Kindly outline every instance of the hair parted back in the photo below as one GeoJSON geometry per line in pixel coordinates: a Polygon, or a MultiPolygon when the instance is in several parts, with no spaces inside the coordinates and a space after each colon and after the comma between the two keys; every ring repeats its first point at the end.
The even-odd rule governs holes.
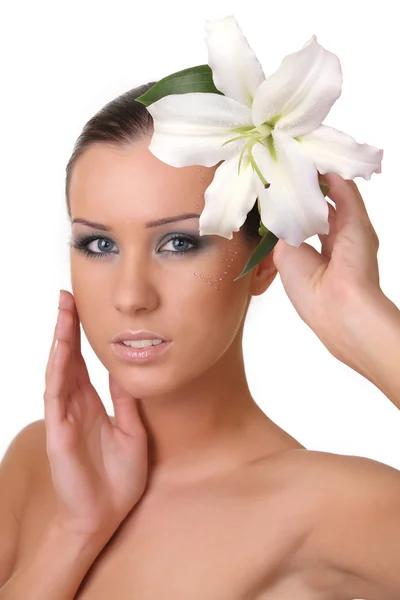
{"type": "MultiPolygon", "coordinates": [[[[108,103],[102,108],[87,122],[75,143],[72,154],[67,164],[66,173],[65,191],[68,215],[71,219],[69,192],[70,182],[74,165],[83,152],[93,144],[102,143],[112,145],[130,145],[152,134],[154,129],[152,116],[144,105],[135,100],[158,82],[153,81],[138,86],[122,94],[108,103]]],[[[252,209],[248,214],[246,220],[241,228],[246,240],[251,243],[258,242],[261,238],[258,232],[260,219],[256,201],[252,209]]]]}

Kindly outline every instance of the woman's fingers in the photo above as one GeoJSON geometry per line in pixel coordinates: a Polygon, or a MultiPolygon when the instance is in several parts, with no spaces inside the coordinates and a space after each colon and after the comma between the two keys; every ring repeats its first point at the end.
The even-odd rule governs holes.
{"type": "Polygon", "coordinates": [[[337,228],[337,224],[336,211],[334,207],[327,201],[329,213],[328,216],[329,225],[330,225],[328,234],[317,234],[321,242],[321,254],[327,258],[330,259],[335,242],[336,238],[337,228]]]}
{"type": "Polygon", "coordinates": [[[90,380],[86,364],[81,352],[81,342],[80,321],[73,295],[69,292],[65,290],[61,290],[60,305],[60,311],[63,311],[67,313],[66,319],[72,319],[72,329],[73,327],[71,347],[70,383],[79,387],[84,387],[88,382],[90,385],[90,380]]]}
{"type": "Polygon", "coordinates": [[[141,420],[138,410],[137,398],[134,397],[125,390],[122,387],[109,373],[109,386],[111,397],[113,403],[115,416],[115,424],[125,433],[130,436],[134,436],[146,433],[143,423],[141,420]]]}
{"type": "Polygon", "coordinates": [[[319,178],[328,183],[330,187],[328,194],[335,204],[336,210],[336,226],[338,232],[346,233],[347,230],[351,231],[352,236],[361,229],[371,234],[376,244],[379,244],[379,240],[368,214],[365,203],[357,186],[353,180],[346,180],[334,173],[327,173],[319,178]]]}
{"type": "Polygon", "coordinates": [[[54,424],[60,424],[65,418],[67,409],[68,393],[69,383],[73,333],[73,314],[69,311],[64,310],[61,303],[55,330],[55,338],[57,341],[57,346],[53,344],[51,353],[46,371],[46,388],[44,393],[45,415],[45,420],[54,424]]]}
{"type": "Polygon", "coordinates": [[[377,255],[379,244],[379,239],[371,222],[363,199],[356,184],[351,180],[346,180],[334,173],[329,173],[319,177],[321,181],[326,181],[330,187],[328,195],[335,204],[335,209],[329,205],[329,219],[331,231],[326,236],[319,235],[322,244],[321,253],[329,259],[340,271],[340,281],[342,285],[347,280],[346,285],[351,287],[368,285],[379,286],[379,273],[377,255]]]}
{"type": "MultiPolygon", "coordinates": [[[[63,321],[65,320],[61,312],[64,307],[64,302],[63,295],[61,292],[60,300],[54,332],[45,373],[45,381],[47,386],[48,375],[52,367],[52,363],[54,356],[54,352],[57,339],[58,341],[63,335],[65,339],[65,329],[66,323],[63,321]]],[[[60,291],[63,292],[64,290],[60,291]]]]}
{"type": "Polygon", "coordinates": [[[54,356],[55,345],[57,338],[57,330],[59,318],[59,309],[58,307],[56,322],[53,334],[53,337],[48,357],[48,359],[45,372],[45,380],[47,386],[48,375],[51,368],[52,361],[54,356]]]}
{"type": "Polygon", "coordinates": [[[74,302],[75,324],[74,341],[74,345],[73,354],[76,372],[76,377],[77,385],[83,390],[88,384],[91,385],[90,377],[88,371],[81,349],[81,332],[79,315],[78,315],[75,303],[74,302]]]}
{"type": "Polygon", "coordinates": [[[338,218],[338,224],[339,230],[348,224],[353,224],[365,220],[368,216],[365,205],[356,185],[353,180],[346,180],[334,173],[328,173],[320,177],[329,184],[329,189],[328,196],[335,202],[338,218]],[[351,202],[349,199],[351,196],[351,202]]]}

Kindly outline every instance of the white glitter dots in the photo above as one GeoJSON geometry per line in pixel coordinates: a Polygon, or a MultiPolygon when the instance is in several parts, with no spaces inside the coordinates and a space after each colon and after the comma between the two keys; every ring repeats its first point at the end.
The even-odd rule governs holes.
{"type": "Polygon", "coordinates": [[[219,282],[223,280],[222,273],[219,273],[219,278],[215,277],[214,277],[210,274],[206,276],[201,273],[195,272],[193,273],[196,277],[198,274],[202,280],[206,283],[207,283],[215,289],[218,290],[220,285],[219,282]]]}

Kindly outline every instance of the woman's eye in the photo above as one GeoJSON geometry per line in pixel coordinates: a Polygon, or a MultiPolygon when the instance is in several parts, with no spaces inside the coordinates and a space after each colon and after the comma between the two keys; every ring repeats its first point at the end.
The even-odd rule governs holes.
{"type": "MultiPolygon", "coordinates": [[[[111,250],[115,246],[115,242],[101,236],[90,235],[70,242],[70,246],[81,252],[89,258],[103,258],[116,253],[111,250]]],[[[191,251],[195,250],[199,247],[199,243],[191,239],[186,236],[175,234],[160,247],[160,254],[167,253],[171,256],[182,256],[191,251]]]]}
{"type": "Polygon", "coordinates": [[[115,245],[114,243],[109,240],[105,238],[98,238],[85,245],[88,251],[94,254],[106,254],[110,253],[111,247],[115,245]]]}
{"type": "Polygon", "coordinates": [[[196,247],[194,243],[187,238],[181,236],[172,238],[166,242],[161,247],[165,252],[180,253],[185,253],[192,249],[196,247]]]}
{"type": "Polygon", "coordinates": [[[85,236],[76,240],[71,240],[70,246],[81,252],[85,255],[90,258],[102,258],[114,253],[110,251],[110,247],[116,245],[111,240],[98,236],[92,235],[88,235],[90,236],[85,236]]]}

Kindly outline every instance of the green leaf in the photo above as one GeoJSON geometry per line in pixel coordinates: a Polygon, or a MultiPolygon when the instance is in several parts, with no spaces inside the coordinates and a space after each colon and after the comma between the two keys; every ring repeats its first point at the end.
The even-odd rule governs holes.
{"type": "Polygon", "coordinates": [[[319,184],[321,191],[325,197],[328,193],[330,188],[329,184],[325,183],[320,181],[319,184]]]}
{"type": "Polygon", "coordinates": [[[235,281],[239,279],[245,275],[250,271],[257,265],[272,251],[279,239],[271,232],[267,230],[267,233],[263,237],[252,254],[250,258],[244,268],[242,272],[235,280],[235,281]]]}
{"type": "Polygon", "coordinates": [[[194,92],[202,92],[215,93],[223,95],[215,86],[212,77],[212,71],[208,64],[205,64],[185,69],[165,77],[152,86],[148,91],[137,98],[136,100],[147,106],[168,95],[175,94],[180,94],[194,92]]]}

